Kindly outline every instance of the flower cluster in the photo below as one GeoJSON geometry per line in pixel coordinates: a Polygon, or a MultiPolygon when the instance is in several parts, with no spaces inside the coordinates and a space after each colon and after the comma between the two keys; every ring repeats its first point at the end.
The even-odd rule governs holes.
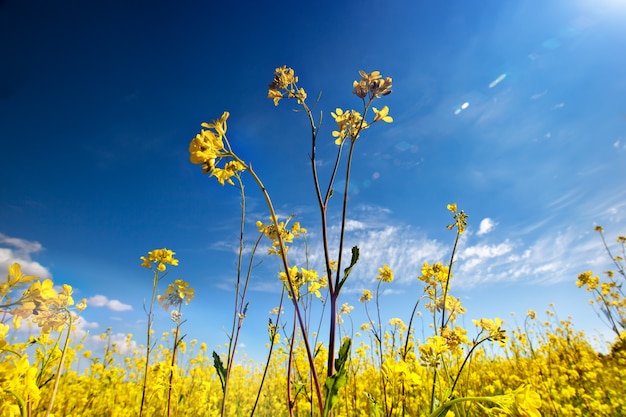
{"type": "Polygon", "coordinates": [[[383,78],[379,71],[374,71],[368,74],[364,71],[360,70],[361,80],[353,82],[353,94],[357,95],[359,98],[364,99],[369,96],[370,100],[384,96],[385,96],[391,93],[392,81],[392,77],[387,77],[383,78]]]}
{"type": "Polygon", "coordinates": [[[387,264],[384,264],[382,268],[378,268],[378,275],[376,278],[378,281],[388,283],[393,281],[394,279],[393,271],[391,270],[387,264]]]}
{"type": "Polygon", "coordinates": [[[430,311],[434,313],[436,311],[446,313],[450,322],[455,322],[458,316],[463,314],[467,311],[462,305],[459,299],[451,295],[446,292],[447,283],[452,276],[450,272],[449,266],[446,266],[439,262],[433,265],[431,265],[425,262],[421,270],[421,275],[417,278],[426,284],[424,290],[425,295],[429,301],[425,306],[430,311]]]}
{"type": "Polygon", "coordinates": [[[579,274],[576,284],[579,288],[583,287],[589,292],[593,294],[593,298],[588,301],[603,314],[598,314],[617,336],[621,337],[626,330],[626,294],[624,296],[623,285],[626,280],[626,236],[621,235],[617,237],[616,242],[619,246],[617,250],[621,255],[614,254],[615,250],[610,248],[604,236],[604,228],[599,225],[595,227],[595,231],[599,232],[605,249],[616,270],[606,270],[602,279],[590,271],[586,271],[579,274]]]}
{"type": "MultiPolygon", "coordinates": [[[[345,110],[338,108],[331,115],[337,124],[337,130],[333,131],[332,134],[337,145],[342,145],[347,138],[354,142],[359,138],[361,131],[370,127],[371,124],[381,121],[388,123],[393,122],[393,118],[389,115],[389,110],[388,106],[384,106],[381,110],[371,107],[375,115],[371,123],[368,123],[360,112],[353,110],[345,110]]],[[[373,100],[391,93],[391,85],[392,81],[390,77],[383,79],[379,72],[375,71],[369,74],[360,70],[361,80],[353,82],[354,93],[365,101],[366,96],[368,100],[365,104],[365,112],[373,100]]]]}
{"type": "Polygon", "coordinates": [[[463,234],[467,225],[467,218],[469,217],[462,209],[459,213],[457,210],[457,204],[456,203],[452,204],[448,204],[447,209],[453,213],[455,222],[446,226],[450,230],[456,227],[459,235],[463,234]]]}
{"type": "Polygon", "coordinates": [[[290,229],[287,227],[291,217],[285,222],[278,222],[278,228],[271,222],[267,224],[257,220],[256,225],[259,231],[272,241],[272,246],[268,250],[268,254],[280,255],[280,247],[279,234],[283,243],[285,251],[288,251],[287,243],[292,243],[294,238],[306,234],[307,229],[301,227],[300,222],[294,222],[290,229]]]}
{"type": "Polygon", "coordinates": [[[141,266],[149,269],[153,269],[153,264],[157,264],[157,271],[162,272],[166,271],[166,265],[178,266],[178,260],[173,257],[176,253],[172,251],[164,248],[162,249],[157,249],[149,252],[147,257],[142,256],[139,258],[143,261],[141,266]]]}
{"type": "Polygon", "coordinates": [[[289,279],[291,282],[295,295],[295,299],[298,300],[303,296],[310,294],[321,300],[322,298],[320,289],[327,287],[327,278],[325,277],[320,278],[317,271],[303,268],[299,269],[296,265],[289,269],[289,275],[283,271],[279,272],[279,278],[283,283],[288,291],[290,299],[293,296],[289,290],[289,279]],[[307,285],[306,291],[303,292],[302,287],[307,285]]]}
{"type": "MultiPolygon", "coordinates": [[[[59,331],[72,320],[72,313],[70,309],[75,303],[72,296],[73,290],[70,285],[65,284],[57,291],[52,280],[48,279],[41,281],[35,276],[27,276],[22,273],[20,264],[14,263],[8,267],[7,281],[3,283],[0,298],[0,312],[7,313],[12,316],[14,329],[20,328],[22,320],[29,318],[41,328],[42,333],[48,334],[52,331],[59,331]],[[31,283],[15,302],[10,299],[10,292],[16,289],[23,288],[27,283],[31,283]]],[[[76,310],[81,311],[86,308],[86,298],[75,306],[76,310]]]]}
{"type": "Polygon", "coordinates": [[[183,302],[187,305],[193,300],[195,291],[193,288],[189,287],[189,283],[183,280],[178,279],[169,284],[165,291],[161,295],[157,296],[158,301],[165,311],[168,311],[169,307],[172,306],[177,309],[181,306],[183,302]]]}
{"type": "Polygon", "coordinates": [[[274,77],[273,81],[269,84],[268,98],[273,99],[274,105],[277,106],[282,98],[296,98],[298,104],[302,105],[306,99],[307,95],[304,89],[297,86],[298,78],[295,74],[294,69],[283,66],[275,69],[274,77]]]}
{"type": "Polygon", "coordinates": [[[509,339],[506,335],[506,331],[502,327],[503,323],[501,319],[497,318],[493,320],[484,318],[479,319],[481,320],[473,320],[474,325],[481,328],[481,332],[486,332],[487,334],[486,339],[497,342],[502,346],[506,346],[506,341],[509,339]]]}
{"type": "Polygon", "coordinates": [[[222,186],[227,181],[230,185],[234,185],[232,177],[247,169],[246,165],[234,155],[229,146],[226,136],[227,125],[226,121],[229,116],[229,112],[224,112],[220,119],[216,120],[212,123],[202,123],[201,126],[205,128],[200,131],[191,141],[188,148],[191,163],[201,165],[204,173],[217,178],[216,179],[222,186]],[[219,163],[223,160],[225,161],[224,165],[220,168],[219,163]]]}

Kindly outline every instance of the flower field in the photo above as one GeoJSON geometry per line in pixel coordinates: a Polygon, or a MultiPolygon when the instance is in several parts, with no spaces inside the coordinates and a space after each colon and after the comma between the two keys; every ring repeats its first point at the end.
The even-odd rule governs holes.
{"type": "Polygon", "coordinates": [[[311,126],[311,169],[319,207],[324,264],[320,265],[297,264],[287,256],[291,245],[305,244],[306,228],[291,217],[278,218],[268,191],[250,163],[240,159],[226,137],[228,111],[212,123],[206,123],[189,145],[190,161],[223,186],[231,186],[241,194],[241,236],[231,329],[225,346],[212,348],[202,340],[185,340],[182,308],[202,296],[181,279],[164,284],[167,273],[181,262],[171,249],[155,249],[140,257],[139,265],[152,273],[152,288],[146,288],[147,333],[128,336],[123,344],[113,342],[111,329],[100,336],[105,350],[92,352],[74,331],[81,312],[88,307],[85,300],[75,302],[71,286],[23,274],[19,263],[13,263],[0,287],[0,416],[282,416],[617,416],[626,415],[626,299],[622,290],[626,237],[617,238],[621,254],[614,254],[601,227],[597,228],[614,268],[601,278],[589,271],[579,274],[576,285],[590,292],[592,306],[580,306],[603,316],[615,339],[605,354],[595,350],[586,335],[576,330],[570,319],[559,319],[553,307],[541,313],[530,310],[509,327],[499,317],[473,320],[471,327],[460,323],[466,310],[451,290],[458,242],[467,227],[468,215],[455,204],[446,206],[452,217],[448,227],[455,242],[447,262],[425,263],[416,273],[424,291],[402,318],[384,316],[378,298],[395,284],[393,269],[381,264],[372,288],[362,290],[359,307],[342,303],[340,294],[360,256],[359,246],[344,247],[344,227],[339,228],[339,248],[329,246],[327,216],[336,176],[345,169],[344,195],[335,199],[345,227],[348,189],[353,150],[362,134],[375,124],[393,123],[388,106],[378,109],[372,105],[392,92],[392,79],[375,72],[360,72],[360,79],[353,81],[353,93],[364,106],[358,110],[335,109],[331,114],[337,126],[332,134],[337,150],[328,185],[321,185],[315,161],[318,126],[293,68],[277,67],[267,95],[276,104],[289,99],[306,115],[311,126]],[[247,315],[247,292],[255,257],[276,256],[281,266],[276,278],[284,289],[274,316],[267,321],[266,362],[249,362],[237,346],[247,315]],[[267,224],[257,219],[258,239],[254,242],[244,241],[245,211],[244,177],[250,177],[262,193],[270,216],[267,224]],[[158,336],[154,331],[156,307],[169,311],[173,330],[158,336]],[[368,319],[354,335],[343,326],[355,307],[364,310],[368,319]],[[328,312],[320,318],[314,316],[313,302],[322,303],[328,312]],[[261,241],[268,243],[268,254],[256,253],[261,241]],[[29,327],[32,337],[20,337],[20,327],[29,327]],[[310,324],[324,321],[324,327],[310,324]]]}

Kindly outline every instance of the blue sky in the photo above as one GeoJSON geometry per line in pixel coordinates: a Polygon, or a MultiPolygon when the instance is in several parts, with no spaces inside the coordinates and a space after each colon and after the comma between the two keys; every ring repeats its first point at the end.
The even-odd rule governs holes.
{"type": "MultiPolygon", "coordinates": [[[[393,93],[378,104],[390,106],[394,124],[372,126],[359,141],[351,183],[348,246],[359,245],[362,256],[341,300],[356,306],[353,316],[355,328],[365,321],[358,296],[362,288],[373,288],[377,268],[388,262],[397,279],[383,298],[383,318],[400,317],[406,320],[421,289],[416,278],[422,263],[448,259],[455,235],[444,228],[451,221],[445,205],[454,201],[470,215],[470,226],[461,244],[453,289],[468,309],[467,319],[498,316],[512,324],[511,311],[521,321],[527,309],[545,310],[552,301],[560,317],[572,316],[578,330],[607,332],[587,303],[588,294],[576,288],[576,274],[590,268],[598,272],[610,267],[593,226],[603,224],[611,241],[626,229],[626,98],[624,3],[615,0],[392,2],[224,2],[111,1],[107,2],[51,2],[7,0],[0,2],[0,136],[2,143],[0,222],[0,267],[19,261],[27,272],[74,286],[77,297],[90,300],[81,327],[96,336],[112,326],[114,334],[146,334],[142,300],[150,295],[151,273],[140,267],[139,256],[162,246],[176,251],[181,264],[166,279],[187,279],[196,290],[196,298],[185,312],[187,334],[214,347],[227,341],[222,329],[231,323],[239,214],[238,190],[202,176],[199,168],[188,163],[187,145],[202,123],[229,111],[229,139],[242,158],[250,162],[265,182],[281,215],[293,214],[310,231],[311,261],[319,263],[319,223],[308,162],[309,140],[305,115],[291,112],[294,103],[284,102],[277,108],[265,97],[276,66],[294,67],[312,102],[320,90],[324,117],[318,150],[322,171],[334,156],[331,110],[360,107],[350,88],[360,69],[393,77],[393,93]]],[[[277,261],[266,258],[252,277],[249,314],[241,341],[252,356],[263,350],[268,313],[278,302],[277,261]]],[[[269,215],[248,177],[247,240],[256,239],[255,221],[269,215]]],[[[331,210],[331,227],[339,226],[338,198],[331,210]]],[[[170,328],[168,316],[158,311],[159,327],[170,328]]]]}

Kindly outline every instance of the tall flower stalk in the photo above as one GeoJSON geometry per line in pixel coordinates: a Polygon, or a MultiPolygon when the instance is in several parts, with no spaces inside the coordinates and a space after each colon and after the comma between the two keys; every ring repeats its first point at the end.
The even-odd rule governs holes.
{"type": "Polygon", "coordinates": [[[143,256],[139,258],[143,261],[141,266],[153,270],[153,281],[151,298],[147,308],[144,302],[144,310],[147,315],[147,325],[146,348],[145,362],[142,386],[142,393],[139,413],[139,417],[143,416],[146,399],[147,382],[148,378],[150,359],[153,344],[152,340],[154,315],[153,310],[154,305],[157,300],[157,291],[158,283],[167,273],[167,265],[178,266],[178,260],[174,258],[175,252],[164,248],[154,250],[148,253],[147,257],[143,256]]]}
{"type": "Polygon", "coordinates": [[[277,106],[282,99],[295,99],[307,115],[311,130],[311,161],[313,180],[321,217],[324,258],[328,289],[329,315],[328,357],[325,388],[326,395],[322,394],[319,372],[316,366],[305,315],[299,303],[299,294],[304,272],[290,265],[287,254],[288,246],[294,232],[286,230],[286,222],[281,222],[276,214],[270,195],[257,173],[234,152],[226,136],[228,112],[224,112],[221,118],[211,123],[202,123],[203,130],[191,141],[189,148],[191,162],[202,166],[203,173],[216,178],[221,185],[227,183],[234,185],[233,177],[239,181],[239,174],[245,170],[251,175],[262,193],[270,213],[270,225],[259,224],[259,229],[273,242],[270,252],[278,255],[282,262],[282,278],[292,303],[307,357],[320,415],[330,415],[338,389],[346,382],[338,376],[344,373],[343,367],[349,354],[348,344],[344,343],[339,351],[339,357],[335,358],[336,349],[338,300],[341,289],[358,259],[359,254],[358,247],[353,247],[349,266],[342,270],[348,203],[349,183],[355,146],[362,132],[376,122],[383,121],[389,123],[393,120],[386,105],[380,110],[372,106],[373,101],[391,93],[392,81],[390,77],[383,78],[378,70],[371,73],[360,71],[361,79],[353,82],[353,92],[363,103],[362,115],[359,111],[337,109],[331,113],[338,127],[332,133],[338,148],[337,153],[329,182],[323,195],[317,171],[316,146],[319,127],[306,101],[307,95],[304,89],[298,86],[298,79],[293,69],[283,66],[275,70],[273,82],[269,85],[268,96],[277,106]],[[328,230],[328,209],[335,181],[342,158],[343,147],[347,145],[348,149],[346,161],[345,180],[338,251],[334,256],[330,254],[328,230]],[[369,123],[365,118],[370,108],[375,114],[369,123]]]}

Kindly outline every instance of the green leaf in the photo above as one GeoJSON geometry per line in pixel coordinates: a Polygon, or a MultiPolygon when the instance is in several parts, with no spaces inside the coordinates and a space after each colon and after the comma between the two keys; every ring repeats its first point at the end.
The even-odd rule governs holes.
{"type": "Polygon", "coordinates": [[[360,253],[358,246],[353,246],[352,249],[352,255],[351,259],[350,264],[347,268],[344,269],[344,276],[340,282],[338,288],[338,292],[347,279],[350,274],[352,269],[356,264],[358,261],[360,253]]]}
{"type": "Polygon", "coordinates": [[[324,406],[324,417],[327,417],[339,400],[339,390],[346,385],[348,379],[346,367],[347,360],[350,354],[351,339],[345,338],[339,351],[339,355],[335,362],[335,367],[336,373],[327,378],[324,385],[326,393],[326,398],[324,406]]]}
{"type": "Polygon", "coordinates": [[[215,368],[221,383],[221,386],[224,393],[225,390],[225,382],[227,375],[226,370],[220,357],[215,351],[213,351],[214,367],[215,368]]]}

